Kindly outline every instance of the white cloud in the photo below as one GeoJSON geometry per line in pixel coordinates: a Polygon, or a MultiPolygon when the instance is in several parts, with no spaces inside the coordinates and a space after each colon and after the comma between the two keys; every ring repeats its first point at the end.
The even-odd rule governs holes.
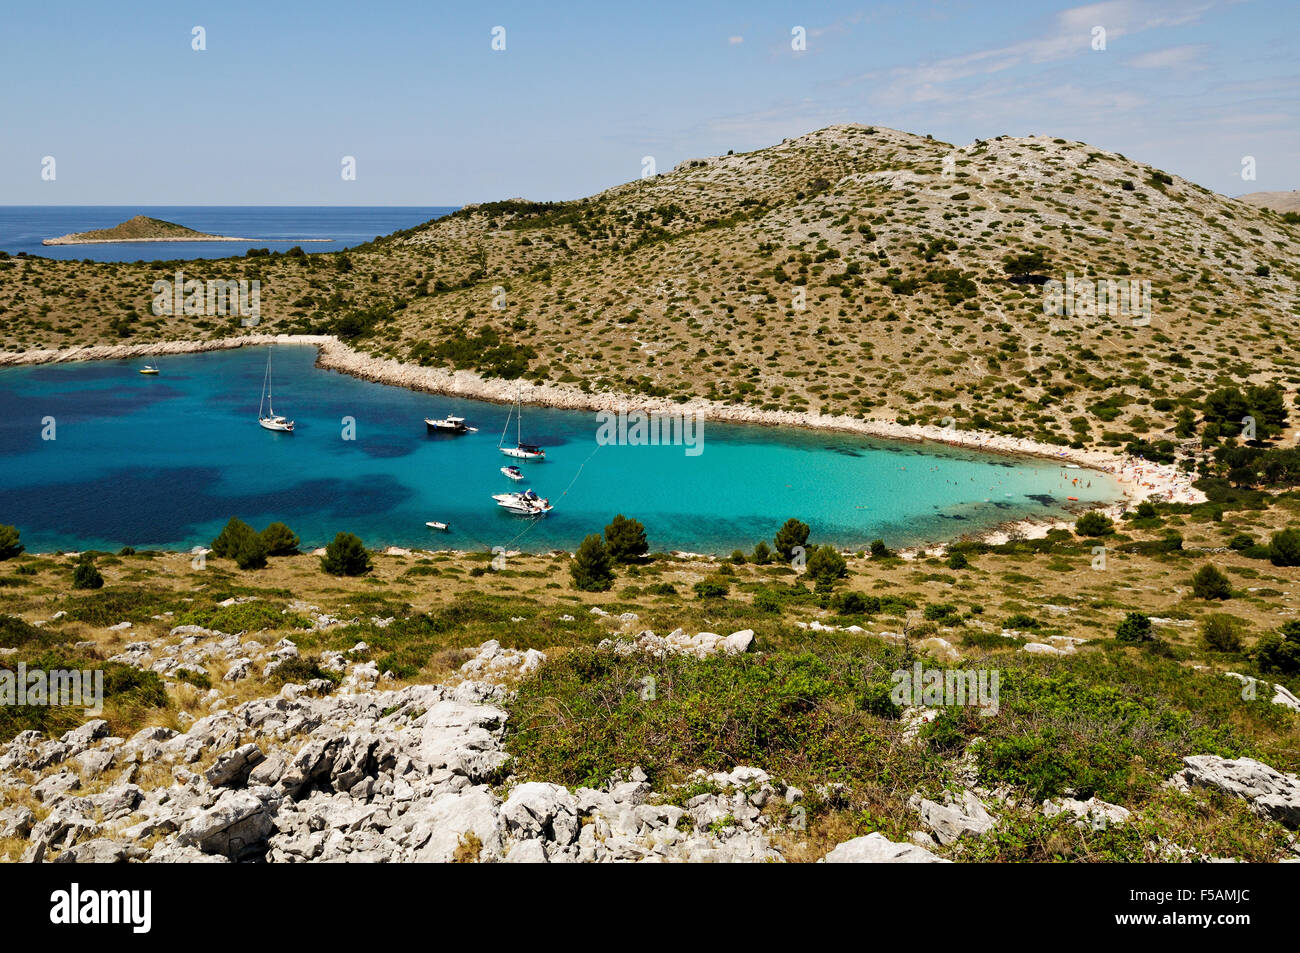
{"type": "Polygon", "coordinates": [[[728,43],[731,45],[738,45],[743,44],[744,40],[743,36],[736,35],[728,37],[728,43]]]}
{"type": "Polygon", "coordinates": [[[952,94],[943,87],[971,78],[987,76],[1026,66],[1058,61],[1081,55],[1107,55],[1092,49],[1092,29],[1099,26],[1105,29],[1108,49],[1120,38],[1155,29],[1162,29],[1196,22],[1215,5],[1216,0],[1189,3],[1184,0],[1106,0],[1060,11],[1037,36],[999,47],[975,51],[930,62],[875,71],[851,78],[849,84],[866,80],[877,85],[872,92],[872,99],[885,107],[940,100],[952,94]]]}
{"type": "Polygon", "coordinates": [[[1190,69],[1203,69],[1204,65],[1199,62],[1201,55],[1207,48],[1204,44],[1186,44],[1147,52],[1130,58],[1126,64],[1132,67],[1142,69],[1169,69],[1173,68],[1190,69]]]}

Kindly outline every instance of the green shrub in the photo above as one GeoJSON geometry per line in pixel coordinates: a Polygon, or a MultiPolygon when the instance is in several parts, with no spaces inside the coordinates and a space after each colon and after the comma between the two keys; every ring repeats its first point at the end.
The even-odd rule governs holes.
{"type": "Polygon", "coordinates": [[[19,530],[13,526],[0,524],[0,561],[12,558],[21,554],[25,548],[21,543],[19,530]]]}
{"type": "Polygon", "coordinates": [[[644,527],[638,520],[625,518],[622,514],[618,514],[605,528],[604,532],[606,547],[610,558],[616,563],[634,563],[649,552],[649,548],[644,527]]]}
{"type": "Polygon", "coordinates": [[[1006,618],[1003,622],[1003,628],[1007,629],[1018,630],[1036,629],[1041,628],[1041,624],[1039,620],[1029,615],[1022,613],[1017,613],[1006,618]]]}
{"type": "Polygon", "coordinates": [[[701,580],[694,584],[693,589],[699,599],[706,599],[723,598],[728,594],[730,586],[725,579],[715,576],[701,580]]]}
{"type": "Polygon", "coordinates": [[[776,593],[766,588],[755,593],[753,600],[753,605],[755,609],[761,612],[774,613],[780,612],[782,608],[782,601],[776,593]]]}
{"type": "Polygon", "coordinates": [[[267,552],[262,537],[256,534],[251,534],[239,539],[235,545],[233,556],[235,563],[241,570],[258,569],[264,568],[267,564],[267,552]]]}
{"type": "Polygon", "coordinates": [[[605,543],[599,534],[588,534],[579,546],[569,567],[574,587],[582,591],[606,591],[611,588],[614,580],[612,561],[605,543]]]}
{"type": "Polygon", "coordinates": [[[1209,615],[1202,620],[1201,631],[1203,644],[1211,651],[1229,653],[1239,652],[1242,647],[1242,639],[1240,634],[1241,620],[1226,614],[1217,613],[1209,615]]]}
{"type": "Polygon", "coordinates": [[[72,588],[86,590],[101,589],[104,584],[104,579],[96,567],[92,556],[87,553],[80,556],[74,566],[72,588]]]}
{"type": "Polygon", "coordinates": [[[1269,633],[1260,638],[1255,647],[1256,661],[1262,671],[1284,674],[1300,674],[1300,621],[1291,621],[1284,624],[1278,631],[1269,633]]]}
{"type": "Polygon", "coordinates": [[[923,612],[923,616],[926,620],[933,621],[942,621],[946,622],[954,619],[959,613],[957,607],[951,604],[945,603],[934,603],[926,606],[923,612]]]}
{"type": "Polygon", "coordinates": [[[288,683],[303,684],[318,679],[324,679],[336,684],[340,681],[339,673],[321,669],[319,657],[313,656],[300,656],[286,659],[271,672],[270,679],[272,684],[280,686],[288,683]]]}
{"type": "Polygon", "coordinates": [[[771,551],[766,542],[760,540],[754,547],[751,559],[757,565],[768,565],[771,561],[771,551]]]}
{"type": "Polygon", "coordinates": [[[806,569],[819,588],[828,589],[834,585],[835,581],[848,575],[847,563],[841,554],[832,546],[822,545],[812,549],[807,558],[806,569]]]}
{"type": "Polygon", "coordinates": [[[303,615],[287,613],[277,604],[258,600],[208,608],[190,610],[179,615],[176,620],[177,625],[194,625],[227,633],[248,632],[290,628],[311,628],[312,622],[303,615]]]}
{"type": "Polygon", "coordinates": [[[20,648],[32,645],[49,645],[61,640],[53,633],[32,625],[18,617],[0,614],[0,648],[20,648]]]}
{"type": "Polygon", "coordinates": [[[777,532],[774,539],[774,549],[788,562],[793,559],[795,547],[805,547],[809,537],[810,529],[808,525],[794,518],[789,518],[777,532]]]}
{"type": "Polygon", "coordinates": [[[1127,644],[1139,644],[1154,641],[1155,637],[1152,631],[1152,625],[1149,617],[1139,612],[1129,612],[1117,627],[1116,637],[1119,642],[1127,644]]]}
{"type": "Polygon", "coordinates": [[[879,597],[873,596],[867,596],[857,592],[845,592],[836,597],[833,601],[832,605],[839,614],[847,616],[870,615],[881,611],[881,601],[879,597]]]}
{"type": "Polygon", "coordinates": [[[210,545],[211,553],[214,557],[234,559],[241,544],[249,538],[257,535],[251,526],[236,517],[231,517],[223,529],[210,545]]]}
{"type": "Polygon", "coordinates": [[[1112,520],[1104,514],[1098,511],[1090,511],[1083,514],[1076,520],[1075,529],[1076,534],[1082,537],[1101,537],[1114,532],[1114,525],[1112,520]]]}
{"type": "Polygon", "coordinates": [[[277,521],[270,524],[261,532],[260,536],[266,556],[284,556],[297,554],[300,543],[299,537],[285,524],[277,521]]]}
{"type": "Polygon", "coordinates": [[[1269,550],[1269,558],[1274,565],[1284,567],[1300,566],[1300,530],[1294,529],[1286,529],[1272,535],[1269,550]]]}
{"type": "Polygon", "coordinates": [[[179,680],[190,684],[202,690],[208,690],[212,688],[212,681],[210,676],[205,672],[198,672],[183,668],[179,668],[174,673],[174,677],[179,680]]]}
{"type": "Polygon", "coordinates": [[[968,558],[964,553],[958,551],[950,553],[946,561],[947,568],[954,570],[959,570],[968,568],[970,564],[968,558]]]}
{"type": "Polygon", "coordinates": [[[1192,589],[1194,597],[1202,599],[1226,600],[1232,598],[1232,588],[1231,583],[1227,576],[1210,564],[1206,564],[1195,573],[1192,579],[1192,589]]]}
{"type": "Polygon", "coordinates": [[[870,555],[874,558],[890,558],[896,554],[886,546],[885,542],[881,538],[871,542],[870,547],[870,555]]]}
{"type": "Polygon", "coordinates": [[[370,555],[360,538],[351,533],[339,532],[326,548],[326,555],[320,560],[323,571],[334,576],[361,576],[370,571],[372,564],[370,555]]]}

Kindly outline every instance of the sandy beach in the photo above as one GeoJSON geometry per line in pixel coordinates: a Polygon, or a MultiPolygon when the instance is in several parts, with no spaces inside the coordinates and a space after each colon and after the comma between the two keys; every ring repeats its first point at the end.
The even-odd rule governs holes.
{"type": "MultiPolygon", "coordinates": [[[[573,387],[483,378],[473,372],[413,365],[360,353],[330,335],[251,334],[212,340],[106,345],[0,353],[0,367],[197,353],[272,344],[317,346],[317,366],[372,381],[437,394],[509,404],[518,397],[523,403],[561,409],[600,411],[636,410],[699,414],[706,420],[845,432],[883,439],[935,443],[985,452],[1048,459],[1081,468],[1080,476],[1090,470],[1105,473],[1114,479],[1125,499],[1100,509],[1114,519],[1129,505],[1150,498],[1159,501],[1193,503],[1204,501],[1205,495],[1191,486],[1191,476],[1173,466],[1156,464],[1113,452],[1074,449],[980,431],[903,424],[887,419],[869,419],[789,411],[769,411],[693,398],[681,404],[668,399],[610,393],[585,393],[573,387]]],[[[1035,538],[1069,522],[1057,519],[1020,521],[999,526],[980,537],[997,544],[1015,536],[1035,538]]]]}

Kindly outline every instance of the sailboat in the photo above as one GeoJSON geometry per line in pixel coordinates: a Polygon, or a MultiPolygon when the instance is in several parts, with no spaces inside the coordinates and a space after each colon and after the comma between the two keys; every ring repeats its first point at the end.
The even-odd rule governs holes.
{"type": "Polygon", "coordinates": [[[507,456],[523,460],[545,460],[545,451],[539,446],[528,444],[523,444],[521,439],[522,427],[522,405],[517,392],[516,406],[511,408],[498,446],[499,451],[507,456]],[[505,445],[505,441],[511,414],[515,414],[517,421],[517,434],[516,445],[512,447],[505,445]]]}
{"type": "Polygon", "coordinates": [[[146,363],[138,372],[143,375],[156,375],[160,372],[156,361],[152,363],[146,363]]]}
{"type": "Polygon", "coordinates": [[[294,422],[274,413],[271,397],[271,347],[268,346],[268,359],[265,373],[262,400],[259,404],[259,424],[265,429],[273,431],[291,433],[294,429],[294,422]],[[267,407],[268,413],[264,415],[262,411],[263,406],[267,407]]]}

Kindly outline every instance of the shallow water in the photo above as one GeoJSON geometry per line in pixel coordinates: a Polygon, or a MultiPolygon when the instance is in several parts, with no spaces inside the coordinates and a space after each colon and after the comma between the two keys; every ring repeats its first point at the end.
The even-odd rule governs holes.
{"type": "Polygon", "coordinates": [[[267,433],[256,422],[267,350],[251,348],[161,358],[161,375],[140,376],[141,359],[0,369],[0,522],[18,525],[30,552],[124,546],[184,549],[209,542],[233,514],[259,527],[283,519],[311,546],[322,545],[341,529],[359,534],[368,544],[467,549],[570,549],[620,512],[645,523],[652,549],[726,553],[767,538],[791,515],[811,524],[812,540],[859,548],[880,537],[894,547],[986,530],[1008,520],[1066,515],[1069,495],[1088,502],[1118,499],[1117,485],[1106,474],[1063,469],[1049,461],[1004,457],[931,445],[884,442],[850,435],[704,422],[700,454],[688,455],[684,446],[598,446],[595,413],[524,407],[523,439],[546,447],[547,462],[520,464],[529,480],[513,484],[498,471],[511,461],[496,450],[509,407],[441,397],[361,380],[314,367],[315,348],[280,345],[274,353],[275,410],[297,421],[294,435],[267,433]],[[499,510],[490,495],[529,486],[557,507],[545,520],[530,521],[499,510]],[[426,435],[423,417],[464,416],[480,432],[463,436],[426,435]],[[42,439],[43,419],[54,418],[54,440],[42,439]],[[451,523],[450,533],[426,529],[428,519],[451,523]],[[344,439],[344,417],[355,419],[355,440],[344,439]]]}

